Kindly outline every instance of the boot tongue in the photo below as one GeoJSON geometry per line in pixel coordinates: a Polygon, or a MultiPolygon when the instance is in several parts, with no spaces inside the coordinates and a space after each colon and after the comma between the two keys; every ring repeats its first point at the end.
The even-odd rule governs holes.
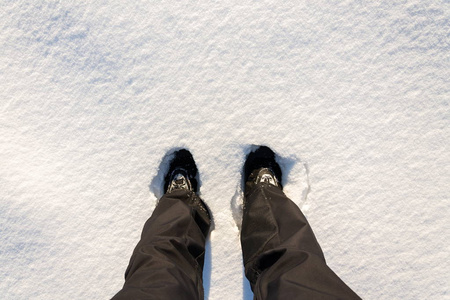
{"type": "Polygon", "coordinates": [[[257,184],[262,183],[267,183],[274,186],[281,188],[281,186],[278,180],[272,171],[268,168],[261,168],[253,171],[250,176],[248,181],[246,183],[246,188],[250,188],[257,184]]]}
{"type": "Polygon", "coordinates": [[[176,190],[184,189],[185,190],[192,190],[191,184],[184,174],[180,172],[174,175],[172,180],[169,185],[168,189],[168,193],[169,192],[176,190]]]}
{"type": "Polygon", "coordinates": [[[182,174],[179,173],[174,176],[174,181],[175,179],[176,183],[180,183],[184,182],[185,178],[182,174]]]}
{"type": "Polygon", "coordinates": [[[276,179],[272,175],[268,174],[262,174],[261,179],[260,177],[260,182],[262,182],[270,184],[276,186],[278,186],[276,179]]]}

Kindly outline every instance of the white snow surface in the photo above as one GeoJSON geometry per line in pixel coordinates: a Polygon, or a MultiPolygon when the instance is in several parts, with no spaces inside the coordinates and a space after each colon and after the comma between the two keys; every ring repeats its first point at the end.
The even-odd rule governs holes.
{"type": "Polygon", "coordinates": [[[253,145],[266,144],[278,153],[285,175],[285,193],[301,208],[309,220],[331,268],[363,299],[449,299],[450,266],[449,189],[450,1],[243,1],[61,1],[1,0],[0,5],[0,289],[1,299],[109,299],[123,286],[125,269],[147,218],[151,215],[161,191],[164,155],[183,146],[191,151],[200,171],[201,195],[213,213],[214,227],[208,242],[204,281],[206,299],[253,299],[243,271],[239,233],[242,211],[241,172],[245,157],[253,145]]]}

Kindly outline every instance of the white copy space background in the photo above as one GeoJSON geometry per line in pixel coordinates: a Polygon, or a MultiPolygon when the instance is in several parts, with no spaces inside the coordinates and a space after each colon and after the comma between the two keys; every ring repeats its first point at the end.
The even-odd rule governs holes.
{"type": "Polygon", "coordinates": [[[252,299],[243,273],[239,237],[242,164],[251,144],[267,144],[281,156],[286,176],[285,191],[305,212],[333,270],[364,299],[443,299],[448,296],[449,269],[449,79],[449,1],[201,1],[189,3],[185,1],[2,1],[0,7],[0,292],[3,299],[108,299],[122,287],[124,272],[143,225],[156,204],[160,177],[156,177],[163,155],[175,147],[189,147],[197,162],[202,182],[201,194],[213,213],[214,225],[205,270],[205,292],[208,299],[252,299]]]}

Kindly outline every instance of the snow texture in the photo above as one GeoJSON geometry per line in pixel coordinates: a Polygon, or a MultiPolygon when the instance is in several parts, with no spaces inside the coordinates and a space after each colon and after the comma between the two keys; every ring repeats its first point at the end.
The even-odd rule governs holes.
{"type": "Polygon", "coordinates": [[[200,172],[201,195],[213,213],[214,226],[208,246],[204,279],[206,299],[253,299],[243,272],[239,234],[242,211],[241,166],[252,145],[267,144],[279,154],[285,175],[285,193],[303,209],[315,232],[331,268],[363,299],[449,299],[450,266],[449,190],[450,6],[449,0],[339,1],[61,1],[1,0],[0,5],[0,181],[0,292],[2,299],[109,299],[122,287],[125,268],[145,222],[160,196],[165,155],[183,146],[191,150],[200,172]]]}

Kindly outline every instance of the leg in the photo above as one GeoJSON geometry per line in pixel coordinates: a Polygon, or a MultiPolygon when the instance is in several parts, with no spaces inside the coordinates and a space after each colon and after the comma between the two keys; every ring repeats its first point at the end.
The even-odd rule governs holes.
{"type": "Polygon", "coordinates": [[[113,297],[114,300],[126,299],[204,299],[202,277],[205,249],[205,240],[210,228],[210,216],[206,206],[196,193],[197,187],[196,173],[197,169],[190,153],[185,150],[176,152],[165,180],[165,195],[161,198],[152,215],[146,223],[143,230],[141,238],[134,251],[125,274],[125,283],[122,290],[113,297]]]}
{"type": "Polygon", "coordinates": [[[112,299],[203,299],[202,275],[205,249],[205,239],[209,230],[210,220],[204,205],[195,193],[182,190],[178,190],[162,197],[149,220],[145,224],[141,238],[134,251],[125,274],[125,283],[123,289],[112,299]]]}
{"type": "Polygon", "coordinates": [[[273,172],[265,174],[253,172],[246,184],[241,239],[246,276],[249,280],[256,300],[267,299],[360,299],[326,264],[323,253],[308,222],[298,207],[283,193],[282,188],[273,172]]]}

